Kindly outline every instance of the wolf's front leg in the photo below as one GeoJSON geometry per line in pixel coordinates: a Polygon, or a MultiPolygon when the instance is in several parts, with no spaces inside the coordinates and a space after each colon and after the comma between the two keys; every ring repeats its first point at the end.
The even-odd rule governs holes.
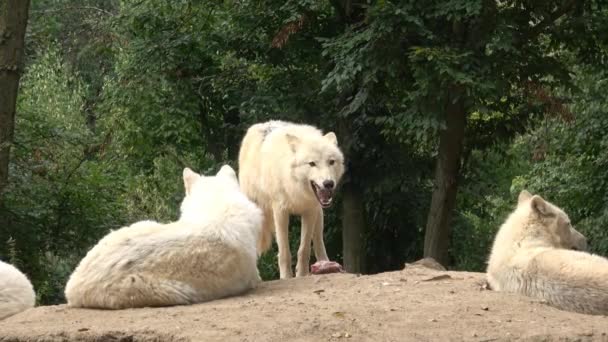
{"type": "Polygon", "coordinates": [[[315,256],[317,261],[329,261],[327,254],[324,242],[324,224],[323,211],[321,207],[319,206],[316,214],[313,235],[313,247],[315,252],[315,256]]]}
{"type": "Polygon", "coordinates": [[[338,262],[329,261],[326,251],[324,243],[323,234],[323,212],[321,208],[319,208],[315,226],[315,230],[313,234],[313,243],[315,250],[315,254],[317,261],[311,267],[311,273],[316,274],[321,274],[343,272],[342,266],[338,262]]]}
{"type": "Polygon", "coordinates": [[[298,277],[305,276],[309,274],[310,257],[310,253],[312,237],[314,233],[318,219],[318,213],[315,209],[307,212],[302,215],[301,240],[297,255],[296,276],[298,277]]]}
{"type": "Polygon", "coordinates": [[[281,279],[293,278],[292,269],[290,247],[288,238],[289,218],[289,213],[279,207],[273,207],[273,216],[275,228],[276,238],[278,249],[278,261],[280,276],[281,279]]]}

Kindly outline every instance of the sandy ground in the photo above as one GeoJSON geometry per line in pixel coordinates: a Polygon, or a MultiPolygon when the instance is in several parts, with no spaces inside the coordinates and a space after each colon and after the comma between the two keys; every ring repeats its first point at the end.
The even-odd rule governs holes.
{"type": "Polygon", "coordinates": [[[0,341],[263,341],[510,341],[514,340],[537,341],[608,341],[608,317],[577,314],[558,310],[532,299],[490,291],[484,288],[483,274],[434,270],[418,266],[408,266],[403,271],[367,276],[347,274],[332,274],[280,281],[265,282],[257,289],[246,295],[197,305],[162,308],[150,308],[113,311],[70,309],[63,305],[40,307],[29,310],[0,322],[0,341]]]}

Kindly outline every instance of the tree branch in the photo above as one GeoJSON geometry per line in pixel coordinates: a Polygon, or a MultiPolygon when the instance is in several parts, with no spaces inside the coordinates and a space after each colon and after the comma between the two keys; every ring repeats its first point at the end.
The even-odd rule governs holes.
{"type": "Polygon", "coordinates": [[[347,14],[345,8],[344,8],[339,0],[330,0],[331,5],[334,7],[338,15],[338,16],[343,23],[347,22],[347,14]]]}
{"type": "Polygon", "coordinates": [[[104,9],[92,6],[69,6],[71,7],[66,7],[54,9],[36,10],[32,10],[31,13],[43,13],[62,12],[68,10],[91,10],[99,12],[107,15],[111,16],[115,15],[113,13],[104,9]]]}
{"type": "Polygon", "coordinates": [[[540,34],[545,29],[574,8],[578,1],[576,0],[568,0],[562,7],[557,9],[535,26],[531,28],[531,30],[524,36],[525,40],[534,38],[540,34]]]}

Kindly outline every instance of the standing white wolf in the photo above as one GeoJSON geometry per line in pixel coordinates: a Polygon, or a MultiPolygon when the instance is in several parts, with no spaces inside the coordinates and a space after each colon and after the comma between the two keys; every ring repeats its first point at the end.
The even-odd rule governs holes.
{"type": "Polygon", "coordinates": [[[110,233],[91,249],[71,276],[66,286],[65,293],[69,306],[114,309],[151,306],[165,306],[198,303],[242,293],[257,286],[260,280],[256,264],[257,260],[256,243],[261,230],[262,216],[261,210],[240,191],[236,175],[233,169],[226,165],[214,176],[201,176],[186,168],[183,174],[186,195],[181,205],[181,215],[178,221],[166,225],[151,221],[143,221],[110,233]]]}
{"type": "Polygon", "coordinates": [[[243,192],[263,209],[264,215],[263,231],[258,244],[260,254],[270,248],[273,236],[275,232],[278,246],[278,261],[281,280],[292,277],[291,258],[288,236],[289,215],[293,213],[302,217],[301,237],[297,257],[296,276],[304,276],[309,273],[310,245],[312,240],[316,259],[322,262],[328,262],[323,236],[323,209],[331,205],[335,188],[344,172],[344,157],[338,146],[336,135],[332,132],[323,135],[320,130],[312,126],[279,121],[271,121],[251,126],[243,139],[239,154],[239,179],[243,192]]]}
{"type": "Polygon", "coordinates": [[[9,264],[0,261],[0,320],[21,312],[35,305],[35,293],[32,285],[28,278],[16,268],[9,264]]]}
{"type": "Polygon", "coordinates": [[[572,249],[585,250],[587,246],[586,238],[573,228],[567,215],[559,208],[537,195],[533,196],[525,190],[520,193],[517,207],[501,227],[495,239],[489,261],[487,272],[487,278],[492,290],[517,293],[544,300],[550,305],[565,310],[591,314],[608,314],[608,259],[582,251],[577,251],[572,249]]]}

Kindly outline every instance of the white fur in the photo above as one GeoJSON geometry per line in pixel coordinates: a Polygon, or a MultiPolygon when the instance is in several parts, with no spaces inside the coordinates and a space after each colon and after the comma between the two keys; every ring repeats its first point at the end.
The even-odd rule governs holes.
{"type": "Polygon", "coordinates": [[[281,279],[292,277],[291,260],[288,237],[289,214],[294,214],[302,217],[301,239],[297,257],[296,276],[303,276],[309,274],[310,244],[313,243],[316,259],[322,261],[328,260],[323,238],[323,210],[313,190],[311,182],[321,187],[324,181],[333,181],[336,186],[344,172],[344,157],[337,145],[337,138],[333,132],[323,135],[320,130],[312,126],[279,121],[271,121],[251,126],[243,139],[239,155],[239,177],[241,188],[246,195],[260,206],[264,212],[263,232],[258,243],[258,249],[261,254],[271,246],[273,233],[276,233],[277,243],[279,251],[278,260],[281,279]],[[311,166],[312,161],[317,165],[311,166]]]}
{"type": "Polygon", "coordinates": [[[34,307],[36,296],[32,285],[27,277],[12,265],[0,261],[0,320],[1,320],[30,308],[34,307]]]}
{"type": "Polygon", "coordinates": [[[183,175],[186,195],[181,205],[181,215],[178,221],[166,225],[151,221],[143,221],[110,233],[91,249],[71,276],[66,286],[65,293],[69,306],[114,309],[151,306],[164,306],[197,303],[242,293],[257,286],[260,281],[257,265],[256,243],[261,230],[262,216],[261,210],[240,191],[234,170],[226,165],[214,176],[201,176],[186,168],[183,175]]]}
{"type": "Polygon", "coordinates": [[[608,259],[582,251],[576,251],[571,249],[586,250],[586,238],[573,228],[568,217],[561,209],[537,196],[533,196],[525,190],[520,194],[517,207],[501,227],[495,239],[488,265],[487,278],[492,290],[517,293],[541,299],[553,306],[565,310],[591,314],[608,314],[608,259]]]}

